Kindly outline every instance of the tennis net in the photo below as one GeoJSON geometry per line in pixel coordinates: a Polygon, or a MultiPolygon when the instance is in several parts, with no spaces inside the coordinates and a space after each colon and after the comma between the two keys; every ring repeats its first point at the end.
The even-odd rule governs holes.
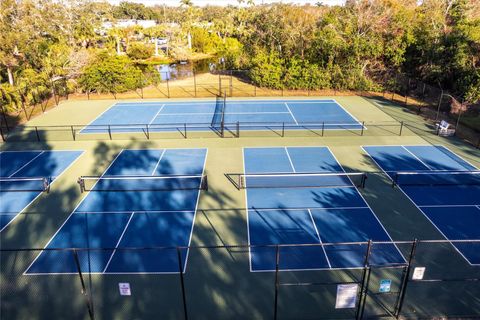
{"type": "Polygon", "coordinates": [[[211,127],[215,130],[223,134],[224,126],[225,109],[226,103],[226,94],[222,96],[217,96],[216,100],[216,104],[214,114],[212,118],[211,127]]]}
{"type": "Polygon", "coordinates": [[[406,185],[404,186],[412,185],[412,186],[416,185],[420,186],[425,185],[437,186],[448,185],[480,185],[480,171],[430,171],[428,172],[397,172],[393,178],[393,185],[406,185]]]}
{"type": "Polygon", "coordinates": [[[43,177],[2,177],[0,180],[0,191],[4,192],[11,191],[24,191],[28,192],[29,191],[48,192],[50,188],[51,178],[43,177]]]}
{"type": "Polygon", "coordinates": [[[208,190],[207,175],[165,175],[163,176],[83,176],[78,179],[78,182],[80,186],[81,192],[90,191],[158,191],[181,190],[190,190],[195,189],[204,190],[208,190]]]}
{"type": "Polygon", "coordinates": [[[357,187],[364,187],[367,176],[365,173],[358,172],[354,173],[277,173],[255,174],[226,174],[227,178],[239,189],[254,188],[322,188],[357,187]]]}

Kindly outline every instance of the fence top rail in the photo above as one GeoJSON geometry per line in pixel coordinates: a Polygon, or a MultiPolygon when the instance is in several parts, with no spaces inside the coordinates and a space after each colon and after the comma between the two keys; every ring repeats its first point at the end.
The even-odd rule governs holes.
{"type": "Polygon", "coordinates": [[[167,250],[178,249],[182,250],[193,249],[218,249],[251,248],[302,247],[312,247],[316,246],[320,247],[327,246],[334,246],[343,245],[348,246],[377,245],[386,245],[390,244],[401,245],[411,245],[414,243],[420,244],[463,243],[480,243],[480,239],[460,240],[444,240],[446,239],[430,240],[425,239],[421,240],[416,239],[414,240],[388,241],[372,241],[350,242],[321,243],[303,244],[276,244],[254,245],[245,244],[219,245],[176,246],[160,246],[138,247],[112,247],[90,248],[79,247],[51,248],[0,248],[0,252],[27,251],[90,251],[113,250],[167,250]]]}

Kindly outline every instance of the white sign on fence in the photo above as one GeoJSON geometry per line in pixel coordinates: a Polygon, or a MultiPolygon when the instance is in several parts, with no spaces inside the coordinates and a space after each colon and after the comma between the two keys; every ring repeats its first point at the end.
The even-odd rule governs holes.
{"type": "Polygon", "coordinates": [[[128,283],[119,283],[119,289],[120,295],[125,296],[130,296],[131,294],[130,284],[128,283]]]}
{"type": "Polygon", "coordinates": [[[337,286],[336,306],[335,304],[335,309],[350,308],[355,308],[357,297],[358,288],[358,284],[341,284],[337,286]]]}

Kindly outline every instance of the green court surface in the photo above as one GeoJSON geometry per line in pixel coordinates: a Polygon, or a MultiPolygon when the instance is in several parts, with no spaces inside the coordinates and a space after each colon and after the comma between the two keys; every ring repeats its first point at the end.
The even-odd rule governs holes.
{"type": "MultiPolygon", "coordinates": [[[[0,233],[0,314],[2,319],[181,319],[187,316],[191,319],[308,319],[403,318],[478,317],[480,313],[480,266],[469,264],[415,205],[399,188],[393,188],[389,179],[361,147],[368,146],[388,146],[442,145],[476,167],[480,168],[480,151],[454,137],[435,136],[435,127],[407,110],[380,98],[368,98],[356,96],[316,97],[311,99],[334,99],[350,114],[365,126],[365,130],[322,130],[318,128],[302,130],[285,130],[280,126],[270,130],[246,131],[225,130],[223,138],[215,131],[182,131],[181,125],[175,132],[141,132],[82,134],[81,129],[119,101],[112,100],[66,101],[10,134],[0,151],[37,150],[77,150],[85,152],[57,178],[48,193],[44,192],[0,233]],[[401,265],[368,265],[356,268],[251,272],[246,191],[237,189],[224,174],[245,173],[243,149],[261,147],[301,147],[327,147],[345,172],[367,172],[366,188],[358,188],[359,192],[408,262],[401,265]],[[182,259],[187,256],[185,273],[97,273],[89,264],[90,258],[113,247],[89,249],[79,248],[75,251],[63,248],[69,261],[81,267],[79,272],[51,274],[29,274],[25,272],[89,192],[81,192],[76,180],[81,176],[101,176],[122,149],[207,149],[204,174],[208,176],[208,189],[200,191],[189,248],[174,248],[182,259]],[[336,308],[337,289],[340,284],[357,284],[356,300],[352,308],[336,308]],[[423,281],[412,279],[416,267],[426,267],[423,281]],[[119,293],[119,283],[129,283],[132,295],[124,296],[119,293]],[[391,280],[390,292],[379,292],[381,280],[391,280]],[[413,245],[415,255],[410,260],[413,245]]],[[[140,252],[144,255],[160,256],[165,248],[121,248],[113,245],[117,251],[140,252]]],[[[81,238],[86,229],[80,229],[69,236],[81,238]]],[[[105,227],[104,233],[113,232],[114,225],[105,227]]],[[[161,100],[127,100],[133,102],[161,100]]],[[[164,101],[190,101],[170,99],[164,101]]],[[[289,202],[286,191],[284,201],[289,202]]],[[[172,202],[179,200],[172,195],[172,202]]]]}

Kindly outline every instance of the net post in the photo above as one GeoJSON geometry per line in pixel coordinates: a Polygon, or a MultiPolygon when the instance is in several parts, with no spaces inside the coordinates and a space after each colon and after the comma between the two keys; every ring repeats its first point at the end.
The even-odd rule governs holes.
{"type": "Polygon", "coordinates": [[[185,320],[188,320],[187,304],[186,299],[185,287],[184,283],[183,268],[181,253],[180,247],[176,247],[178,260],[179,266],[179,274],[181,287],[182,295],[183,308],[184,312],[184,316],[185,320]]]}
{"type": "Polygon", "coordinates": [[[399,134],[399,136],[402,136],[402,134],[404,123],[402,120],[401,122],[399,134]]]}
{"type": "Polygon", "coordinates": [[[201,184],[201,188],[206,191],[208,191],[208,180],[207,175],[203,175],[202,178],[201,184]]]}
{"type": "Polygon", "coordinates": [[[236,126],[236,135],[238,139],[240,136],[240,123],[241,122],[237,121],[236,126]]]}
{"type": "Polygon", "coordinates": [[[397,320],[400,316],[401,312],[406,294],[407,284],[408,286],[409,277],[411,269],[414,259],[418,243],[418,239],[416,238],[412,241],[412,245],[407,266],[404,270],[404,275],[400,290],[400,294],[397,302],[395,307],[395,311],[394,313],[397,320]]]}
{"type": "Polygon", "coordinates": [[[278,300],[279,280],[279,263],[280,257],[279,250],[279,246],[277,243],[276,247],[276,251],[275,256],[276,257],[275,262],[275,283],[274,302],[274,320],[278,319],[277,318],[278,300]]]}
{"type": "Polygon", "coordinates": [[[324,135],[325,127],[325,123],[323,120],[322,125],[322,129],[321,134],[322,138],[324,135]]]}
{"type": "Polygon", "coordinates": [[[38,128],[39,127],[35,126],[36,137],[38,142],[40,141],[40,136],[39,135],[38,128]]]}
{"type": "Polygon", "coordinates": [[[147,139],[150,139],[149,124],[146,124],[146,135],[147,139]]]}
{"type": "Polygon", "coordinates": [[[397,184],[398,178],[398,173],[395,173],[394,177],[392,179],[392,188],[395,188],[397,184]]]}
{"type": "Polygon", "coordinates": [[[43,188],[45,192],[49,193],[50,190],[50,186],[51,178],[44,178],[43,181],[43,188]]]}
{"type": "Polygon", "coordinates": [[[79,177],[77,181],[77,182],[79,185],[80,189],[80,193],[83,193],[85,190],[84,179],[83,181],[82,177],[79,177]]]}
{"type": "Polygon", "coordinates": [[[108,132],[110,140],[112,140],[111,125],[108,125],[108,132]]]}
{"type": "Polygon", "coordinates": [[[70,129],[71,127],[71,131],[73,140],[74,142],[76,140],[75,131],[73,125],[71,125],[70,129]]]}
{"type": "Polygon", "coordinates": [[[362,121],[361,134],[362,137],[364,134],[365,121],[362,121]]]}
{"type": "Polygon", "coordinates": [[[78,273],[79,278],[81,283],[82,290],[82,294],[85,298],[88,312],[89,314],[89,319],[94,320],[94,314],[93,310],[92,303],[86,289],[85,283],[81,269],[78,257],[77,250],[73,248],[73,254],[75,263],[78,273]]]}
{"type": "Polygon", "coordinates": [[[187,123],[184,123],[184,138],[187,139],[187,123]]]}
{"type": "Polygon", "coordinates": [[[282,137],[285,137],[285,122],[282,122],[282,137]]]}

